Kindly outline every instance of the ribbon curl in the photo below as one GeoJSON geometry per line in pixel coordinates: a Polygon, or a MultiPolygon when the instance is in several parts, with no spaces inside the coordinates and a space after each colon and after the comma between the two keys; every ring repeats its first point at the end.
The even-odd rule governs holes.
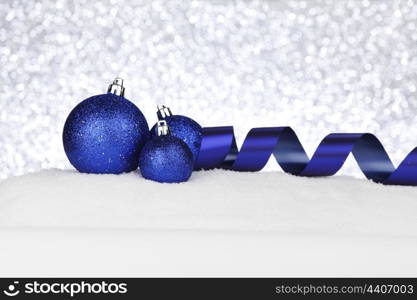
{"type": "Polygon", "coordinates": [[[249,131],[240,150],[238,151],[232,125],[223,127],[209,127],[203,128],[203,137],[200,152],[196,164],[196,169],[205,169],[220,168],[238,171],[259,171],[265,166],[272,153],[280,166],[285,172],[295,175],[310,177],[330,176],[335,174],[343,165],[349,154],[352,153],[361,170],[367,178],[375,182],[390,185],[402,185],[417,186],[417,147],[410,152],[397,168],[395,168],[381,143],[372,133],[331,133],[322,140],[311,159],[309,159],[296,134],[290,127],[274,127],[254,128],[249,131]]]}

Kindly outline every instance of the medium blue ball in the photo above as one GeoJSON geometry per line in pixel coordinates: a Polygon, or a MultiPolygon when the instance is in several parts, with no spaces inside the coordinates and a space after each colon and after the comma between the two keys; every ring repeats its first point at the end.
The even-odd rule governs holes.
{"type": "MultiPolygon", "coordinates": [[[[179,115],[172,115],[163,119],[166,121],[170,131],[170,134],[180,139],[187,144],[191,151],[193,155],[193,159],[194,163],[197,160],[200,149],[202,138],[202,128],[197,122],[190,118],[185,116],[179,115]]],[[[154,136],[156,135],[155,129],[156,125],[155,124],[151,130],[151,135],[154,136]]]]}
{"type": "Polygon", "coordinates": [[[193,158],[192,153],[186,144],[181,140],[173,136],[167,135],[165,136],[158,136],[150,140],[142,149],[139,160],[139,168],[143,177],[154,181],[171,183],[187,181],[190,177],[193,169],[193,158]]]}
{"type": "Polygon", "coordinates": [[[91,97],[78,104],[71,112],[67,118],[63,132],[63,142],[65,151],[68,158],[72,165],[79,171],[85,173],[92,173],[117,174],[125,172],[129,172],[137,169],[139,156],[141,149],[149,138],[149,128],[146,120],[143,114],[133,103],[121,96],[109,93],[91,97]]]}

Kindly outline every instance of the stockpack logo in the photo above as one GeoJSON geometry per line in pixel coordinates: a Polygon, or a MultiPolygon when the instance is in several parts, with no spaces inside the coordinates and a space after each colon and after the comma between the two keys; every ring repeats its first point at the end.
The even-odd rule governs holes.
{"type": "Polygon", "coordinates": [[[4,290],[3,293],[8,296],[11,297],[17,296],[20,292],[18,288],[19,281],[14,281],[13,284],[8,285],[7,289],[4,290]]]}

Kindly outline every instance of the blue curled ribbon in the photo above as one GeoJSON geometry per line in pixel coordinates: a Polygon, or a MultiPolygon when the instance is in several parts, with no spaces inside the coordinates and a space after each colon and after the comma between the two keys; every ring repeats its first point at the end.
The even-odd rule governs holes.
{"type": "Polygon", "coordinates": [[[290,127],[274,127],[254,128],[249,131],[240,150],[238,151],[232,125],[223,127],[209,127],[203,128],[203,137],[200,152],[196,164],[196,169],[205,169],[220,168],[238,171],[260,171],[266,164],[272,153],[280,166],[285,172],[295,175],[309,177],[330,176],[335,174],[343,165],[349,154],[352,153],[361,170],[367,178],[375,182],[390,185],[402,185],[417,186],[417,147],[410,152],[397,168],[395,168],[381,143],[372,133],[331,133],[322,140],[311,159],[309,159],[296,134],[290,127]]]}

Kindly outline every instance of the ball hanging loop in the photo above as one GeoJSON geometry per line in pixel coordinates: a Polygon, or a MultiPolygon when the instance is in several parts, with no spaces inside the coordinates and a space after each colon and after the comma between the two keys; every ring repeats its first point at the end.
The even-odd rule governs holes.
{"type": "Polygon", "coordinates": [[[125,89],[123,85],[123,79],[119,77],[116,77],[113,82],[109,85],[108,90],[107,92],[119,96],[124,97],[125,89]]]}

